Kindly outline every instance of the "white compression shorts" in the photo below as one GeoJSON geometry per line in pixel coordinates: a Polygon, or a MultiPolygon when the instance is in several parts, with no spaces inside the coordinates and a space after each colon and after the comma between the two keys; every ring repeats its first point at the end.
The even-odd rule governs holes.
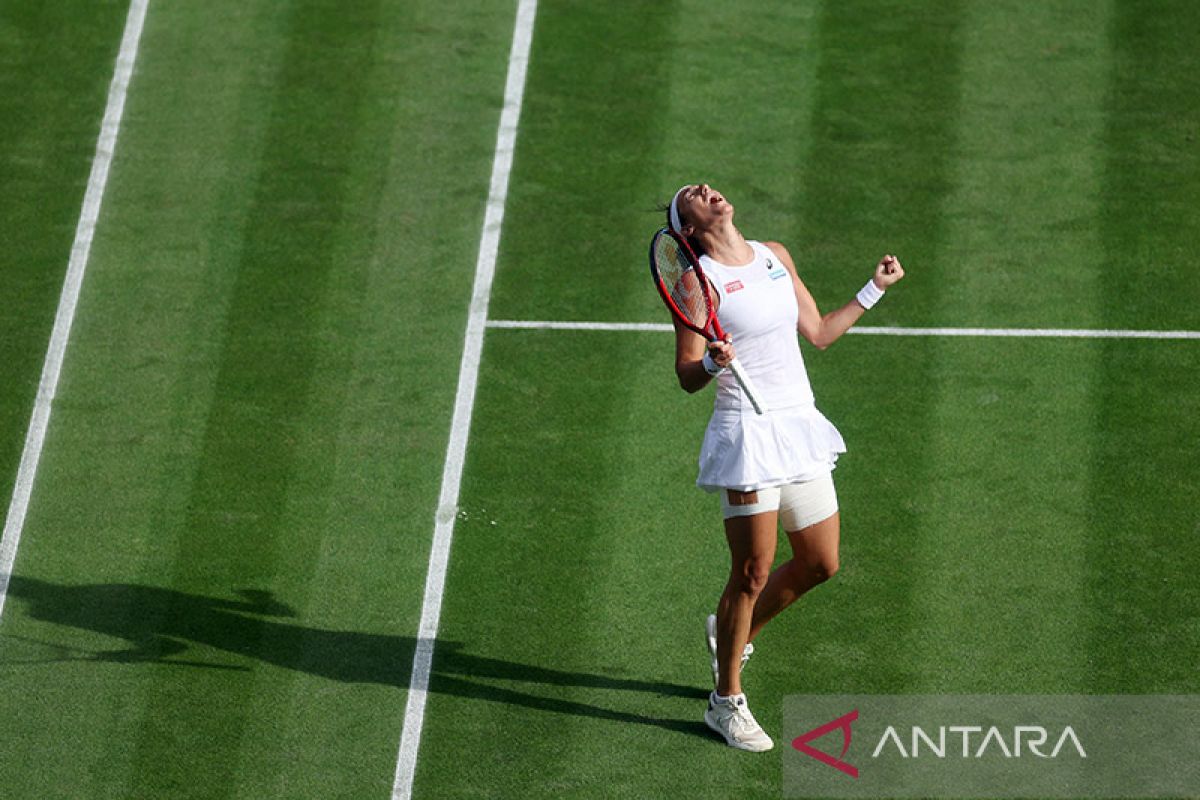
{"type": "Polygon", "coordinates": [[[785,531],[792,532],[800,530],[828,518],[839,510],[831,473],[813,480],[757,490],[757,501],[749,504],[737,505],[729,503],[728,491],[722,490],[720,494],[724,518],[746,516],[773,511],[779,511],[779,520],[785,531]]]}

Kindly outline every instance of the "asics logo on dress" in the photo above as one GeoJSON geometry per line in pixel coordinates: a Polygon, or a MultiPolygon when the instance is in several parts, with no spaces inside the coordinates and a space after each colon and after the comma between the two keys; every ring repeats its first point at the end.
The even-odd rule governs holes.
{"type": "Polygon", "coordinates": [[[740,280],[736,280],[725,284],[724,289],[725,293],[730,293],[738,291],[745,288],[740,280]]]}

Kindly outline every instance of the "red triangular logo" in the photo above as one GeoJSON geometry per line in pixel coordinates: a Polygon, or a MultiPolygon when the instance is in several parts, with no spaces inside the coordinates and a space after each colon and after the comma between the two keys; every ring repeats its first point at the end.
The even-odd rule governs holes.
{"type": "Polygon", "coordinates": [[[849,713],[811,730],[794,739],[792,743],[793,748],[813,758],[854,778],[858,777],[858,769],[852,765],[841,760],[846,754],[850,746],[852,733],[851,724],[858,719],[859,713],[855,708],[849,713]],[[843,732],[844,740],[840,756],[836,758],[826,753],[811,747],[808,743],[840,728],[843,732]]]}

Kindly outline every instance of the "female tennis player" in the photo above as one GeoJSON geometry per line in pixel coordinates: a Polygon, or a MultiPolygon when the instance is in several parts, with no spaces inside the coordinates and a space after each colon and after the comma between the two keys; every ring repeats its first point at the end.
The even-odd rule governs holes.
{"type": "Polygon", "coordinates": [[[732,568],[715,613],[706,620],[706,637],[715,684],[704,720],[733,747],[754,751],[769,750],[774,744],[752,716],[741,687],[740,672],[762,627],[805,593],[834,575],[838,569],[839,513],[831,472],[845,445],[837,429],[817,410],[796,333],[822,351],[854,325],[905,273],[896,257],[885,255],[871,278],[850,303],[823,315],[799,276],[789,252],[779,243],[748,241],[734,225],[734,206],[706,183],[679,188],[666,210],[669,228],[689,241],[715,296],[718,318],[727,335],[724,341],[711,342],[676,321],[676,372],[683,390],[696,393],[716,377],[715,406],[700,449],[698,486],[720,495],[732,568]],[[758,415],[727,367],[736,355],[767,412],[758,415]],[[791,544],[793,557],[772,572],[780,523],[791,544]]]}

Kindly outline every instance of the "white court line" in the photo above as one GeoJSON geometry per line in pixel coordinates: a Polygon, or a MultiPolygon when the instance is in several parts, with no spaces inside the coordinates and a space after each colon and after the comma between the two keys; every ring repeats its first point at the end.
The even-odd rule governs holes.
{"type": "Polygon", "coordinates": [[[1030,338],[1081,338],[1104,339],[1200,339],[1200,331],[1115,330],[1111,329],[1053,329],[1031,328],[956,328],[878,327],[863,326],[850,329],[850,333],[872,335],[952,337],[1007,337],[1030,338]]]}
{"type": "Polygon", "coordinates": [[[537,5],[536,0],[519,0],[509,61],[503,108],[500,119],[488,197],[468,318],[449,442],[445,462],[419,626],[392,793],[393,800],[411,797],[447,567],[472,414],[489,302],[524,91],[525,80],[537,5]]]}
{"type": "Polygon", "coordinates": [[[505,320],[492,320],[487,323],[489,328],[506,329],[538,329],[561,330],[618,331],[646,331],[669,332],[673,330],[673,325],[665,323],[628,323],[606,322],[568,321],[527,321],[505,320]]]}
{"type": "MultiPolygon", "coordinates": [[[[847,333],[862,335],[953,337],[1083,338],[1106,339],[1163,339],[1167,340],[1200,339],[1200,331],[1113,330],[1109,329],[979,328],[962,328],[882,327],[858,326],[850,329],[847,333]]],[[[674,326],[666,323],[627,323],[580,321],[544,321],[490,320],[486,327],[500,329],[569,330],[588,331],[642,331],[671,332],[674,326]]]]}
{"type": "Polygon", "coordinates": [[[50,418],[51,411],[77,305],[119,131],[128,87],[136,58],[149,0],[131,0],[80,215],[30,422],[0,545],[0,615],[3,611],[11,575],[50,418]]]}

